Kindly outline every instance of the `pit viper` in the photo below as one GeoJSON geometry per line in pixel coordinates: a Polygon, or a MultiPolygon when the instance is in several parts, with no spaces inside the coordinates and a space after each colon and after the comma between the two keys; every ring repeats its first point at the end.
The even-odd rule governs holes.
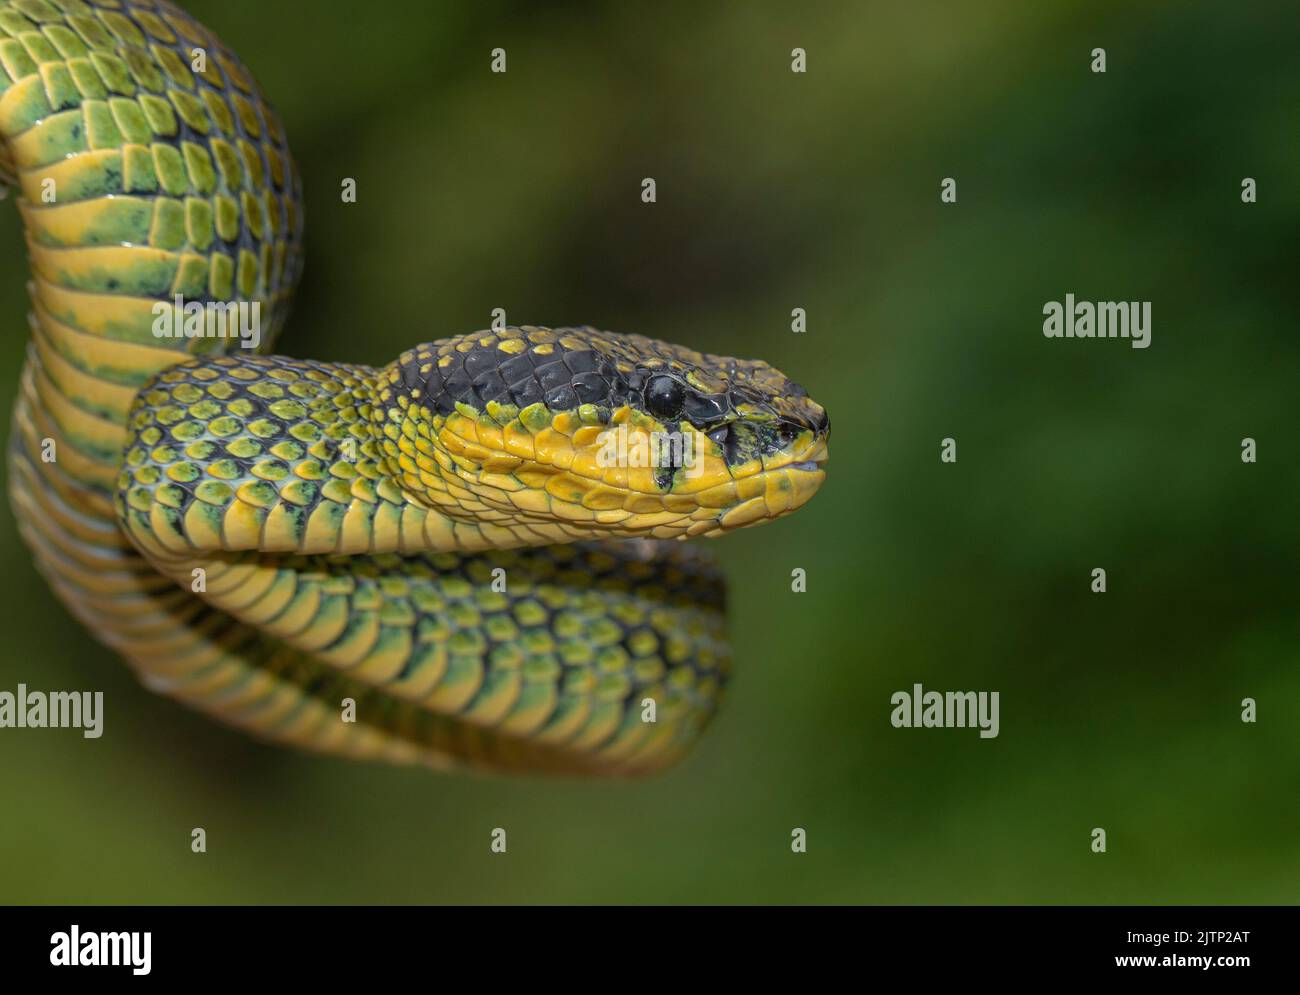
{"type": "Polygon", "coordinates": [[[269,741],[349,757],[501,772],[630,775],[661,769],[684,756],[716,709],[730,670],[722,577],[709,558],[678,539],[709,537],[783,516],[806,503],[823,482],[829,426],[825,410],[768,363],[715,356],[643,337],[579,328],[500,326],[418,345],[384,366],[332,364],[271,354],[304,262],[301,182],[281,124],[243,64],[206,28],[166,0],[0,0],[0,182],[15,190],[30,262],[30,340],[13,417],[7,469],[12,508],[38,568],[73,615],[126,660],[147,687],[269,741]]]}

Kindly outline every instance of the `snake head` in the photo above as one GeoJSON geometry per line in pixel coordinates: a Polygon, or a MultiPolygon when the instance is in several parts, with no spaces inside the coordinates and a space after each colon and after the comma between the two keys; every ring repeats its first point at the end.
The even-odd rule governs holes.
{"type": "Polygon", "coordinates": [[[807,502],[823,482],[829,430],[827,414],[802,388],[765,362],[715,356],[635,335],[618,335],[589,328],[551,329],[528,326],[476,333],[415,347],[384,371],[377,413],[390,465],[404,488],[417,500],[454,518],[491,523],[523,520],[541,542],[592,536],[644,536],[665,539],[717,534],[783,516],[807,502]]]}

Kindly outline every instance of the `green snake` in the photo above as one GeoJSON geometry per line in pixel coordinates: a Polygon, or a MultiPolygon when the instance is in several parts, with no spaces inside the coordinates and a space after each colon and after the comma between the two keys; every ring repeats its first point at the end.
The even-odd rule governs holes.
{"type": "Polygon", "coordinates": [[[417,346],[384,367],[332,364],[267,355],[283,324],[303,262],[301,184],[280,123],[241,62],[208,30],[165,0],[0,0],[0,182],[15,188],[31,266],[30,346],[15,407],[8,466],[12,507],[38,568],[70,611],[153,689],[269,741],[344,756],[488,771],[623,775],[654,771],[682,757],[717,708],[730,668],[721,576],[696,546],[668,540],[721,535],[798,509],[823,483],[829,425],[825,410],[772,366],[589,328],[498,327],[417,346]]]}

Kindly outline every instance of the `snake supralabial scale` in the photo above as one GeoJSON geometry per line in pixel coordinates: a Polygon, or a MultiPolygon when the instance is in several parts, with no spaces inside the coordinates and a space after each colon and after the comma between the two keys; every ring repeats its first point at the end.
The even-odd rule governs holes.
{"type": "Polygon", "coordinates": [[[421,344],[382,368],[266,356],[284,321],[303,258],[300,182],[281,126],[248,72],[211,32],[164,0],[0,0],[0,180],[17,188],[30,262],[31,342],[15,409],[8,465],[12,506],[39,568],[72,613],[131,664],[147,686],[268,740],[347,756],[494,770],[631,775],[680,759],[716,708],[729,670],[721,577],[693,547],[665,540],[716,535],[793,512],[820,487],[829,429],[825,411],[770,365],[709,355],[646,338],[579,328],[510,327],[421,344]]]}

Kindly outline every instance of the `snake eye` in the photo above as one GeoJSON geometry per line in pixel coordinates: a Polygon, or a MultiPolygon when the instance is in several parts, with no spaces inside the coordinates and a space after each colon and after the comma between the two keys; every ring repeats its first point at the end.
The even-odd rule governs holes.
{"type": "Polygon", "coordinates": [[[680,382],[669,376],[662,375],[651,378],[645,390],[645,400],[647,411],[660,419],[673,419],[680,415],[685,399],[685,388],[680,382]]]}

